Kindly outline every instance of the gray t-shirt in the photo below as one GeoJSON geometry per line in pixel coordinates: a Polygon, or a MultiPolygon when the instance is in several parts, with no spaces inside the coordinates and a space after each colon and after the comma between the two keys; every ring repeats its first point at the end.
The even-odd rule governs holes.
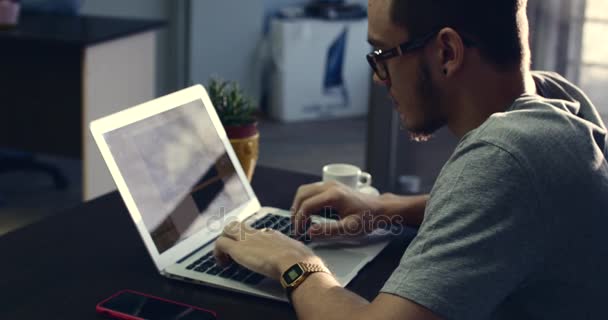
{"type": "Polygon", "coordinates": [[[581,91],[557,74],[534,72],[538,95],[522,95],[507,111],[492,115],[483,125],[464,136],[437,179],[427,206],[424,221],[417,236],[409,246],[399,265],[381,291],[409,299],[448,319],[608,319],[608,222],[608,192],[607,135],[606,128],[594,106],[581,91]]]}

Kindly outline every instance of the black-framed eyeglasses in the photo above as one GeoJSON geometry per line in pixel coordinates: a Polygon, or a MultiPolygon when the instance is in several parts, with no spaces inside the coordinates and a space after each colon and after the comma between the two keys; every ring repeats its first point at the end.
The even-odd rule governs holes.
{"type": "MultiPolygon", "coordinates": [[[[368,54],[366,57],[369,64],[380,80],[385,81],[389,79],[389,73],[385,62],[390,59],[401,56],[405,54],[416,50],[422,48],[439,33],[439,29],[417,39],[405,42],[393,48],[386,50],[376,50],[368,54]]],[[[475,44],[470,40],[468,38],[462,37],[465,46],[472,46],[475,44]]]]}

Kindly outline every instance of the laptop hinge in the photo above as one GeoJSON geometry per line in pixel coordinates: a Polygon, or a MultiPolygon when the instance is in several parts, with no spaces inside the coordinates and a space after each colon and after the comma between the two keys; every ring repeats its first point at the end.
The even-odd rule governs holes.
{"type": "Polygon", "coordinates": [[[182,258],[175,263],[180,264],[194,255],[207,246],[211,243],[215,241],[218,237],[215,237],[201,246],[196,249],[182,258]]]}

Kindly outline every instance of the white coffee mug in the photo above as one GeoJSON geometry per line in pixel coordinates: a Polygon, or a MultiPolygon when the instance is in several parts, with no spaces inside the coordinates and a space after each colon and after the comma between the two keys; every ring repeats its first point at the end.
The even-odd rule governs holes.
{"type": "Polygon", "coordinates": [[[323,167],[323,182],[333,181],[337,181],[353,189],[359,189],[371,186],[372,182],[372,176],[368,173],[363,171],[358,167],[353,165],[347,164],[330,164],[323,167]]]}

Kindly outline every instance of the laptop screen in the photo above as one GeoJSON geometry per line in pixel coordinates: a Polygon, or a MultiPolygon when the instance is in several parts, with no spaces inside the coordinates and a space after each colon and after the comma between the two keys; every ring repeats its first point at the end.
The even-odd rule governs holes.
{"type": "Polygon", "coordinates": [[[158,250],[161,254],[204,228],[218,227],[222,218],[227,214],[250,200],[244,185],[239,178],[222,142],[209,117],[201,99],[153,116],[104,134],[104,138],[111,152],[142,217],[144,223],[158,250]]]}

